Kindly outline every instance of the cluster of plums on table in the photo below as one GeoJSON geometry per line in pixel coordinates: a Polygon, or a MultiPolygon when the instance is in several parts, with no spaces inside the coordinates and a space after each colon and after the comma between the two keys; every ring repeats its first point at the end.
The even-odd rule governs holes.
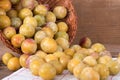
{"type": "Polygon", "coordinates": [[[118,55],[119,56],[115,59],[112,58],[111,54],[106,48],[103,44],[99,43],[97,43],[91,44],[91,40],[88,38],[84,38],[85,41],[84,42],[82,41],[79,43],[82,45],[78,45],[76,44],[72,45],[65,49],[63,50],[60,46],[55,52],[51,53],[46,53],[45,51],[39,50],[37,52],[36,51],[34,55],[22,54],[19,58],[14,56],[10,53],[5,53],[2,57],[2,61],[3,59],[4,64],[6,64],[9,70],[13,70],[13,71],[17,70],[21,67],[28,68],[31,72],[33,75],[42,77],[43,79],[48,80],[52,80],[54,79],[56,75],[62,75],[62,72],[65,70],[69,70],[70,73],[74,75],[77,79],[84,80],[107,80],[107,79],[110,75],[114,76],[118,74],[120,71],[120,56],[118,55]]]}
{"type": "Polygon", "coordinates": [[[70,45],[68,32],[69,26],[66,22],[62,21],[62,20],[66,18],[68,14],[68,10],[63,6],[59,5],[54,7],[53,10],[49,10],[49,6],[48,5],[40,4],[35,0],[1,0],[0,3],[0,28],[5,36],[11,43],[13,47],[21,49],[23,53],[20,57],[16,57],[11,53],[7,52],[2,56],[2,60],[4,64],[8,67],[9,70],[15,71],[21,68],[21,67],[28,68],[31,72],[33,75],[42,77],[45,80],[52,80],[54,79],[56,75],[60,75],[66,69],[78,79],[83,80],[105,80],[111,75],[115,75],[119,73],[120,69],[120,56],[115,60],[112,59],[111,53],[107,50],[103,44],[99,43],[92,43],[90,39],[91,38],[86,37],[81,40],[80,41],[79,46],[78,44],[70,45]]]}

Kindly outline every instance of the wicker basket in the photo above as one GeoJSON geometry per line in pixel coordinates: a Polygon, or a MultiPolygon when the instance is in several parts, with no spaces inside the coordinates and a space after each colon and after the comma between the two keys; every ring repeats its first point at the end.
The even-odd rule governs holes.
{"type": "MultiPolygon", "coordinates": [[[[45,4],[49,5],[50,10],[51,10],[55,7],[53,6],[60,5],[64,6],[68,9],[68,13],[67,17],[62,21],[64,21],[68,24],[69,28],[68,32],[70,40],[68,41],[71,43],[72,43],[74,38],[76,34],[77,24],[76,14],[74,8],[72,4],[72,1],[70,0],[38,0],[39,4],[45,4]]],[[[14,52],[19,53],[17,54],[22,54],[21,50],[17,48],[13,47],[9,40],[5,37],[1,29],[0,31],[0,38],[3,43],[14,52]]]]}

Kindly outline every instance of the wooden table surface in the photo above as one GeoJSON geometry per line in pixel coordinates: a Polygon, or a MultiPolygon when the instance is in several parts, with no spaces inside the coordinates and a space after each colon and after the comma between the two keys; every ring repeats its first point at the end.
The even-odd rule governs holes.
{"type": "MultiPolygon", "coordinates": [[[[78,27],[76,36],[74,40],[73,44],[78,44],[81,38],[86,36],[91,38],[93,42],[100,42],[106,45],[107,49],[113,53],[113,55],[117,55],[117,54],[120,50],[120,0],[73,0],[73,5],[75,6],[76,14],[77,12],[78,27]]],[[[12,72],[7,69],[3,64],[0,64],[0,79],[7,76],[11,74],[12,72]]],[[[1,43],[3,42],[0,42],[0,60],[2,55],[2,54],[6,52],[13,52],[10,50],[1,43]]],[[[16,56],[16,53],[15,54],[16,56]]]]}

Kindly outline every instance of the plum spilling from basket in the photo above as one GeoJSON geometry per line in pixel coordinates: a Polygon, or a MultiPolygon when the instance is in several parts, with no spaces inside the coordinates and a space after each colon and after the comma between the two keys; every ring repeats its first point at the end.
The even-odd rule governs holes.
{"type": "MultiPolygon", "coordinates": [[[[14,71],[20,68],[20,66],[29,69],[33,75],[42,77],[42,78],[46,80],[50,80],[54,79],[56,75],[61,75],[63,71],[67,69],[72,74],[78,79],[83,80],[107,80],[107,79],[110,75],[114,76],[118,74],[120,71],[120,56],[118,56],[115,60],[113,59],[112,58],[111,54],[106,48],[103,44],[99,43],[92,43],[90,39],[88,38],[90,42],[91,46],[90,44],[88,48],[85,48],[81,46],[76,44],[72,45],[67,48],[66,47],[62,48],[61,46],[58,47],[56,51],[54,51],[56,48],[53,49],[52,46],[55,46],[56,44],[54,40],[55,39],[48,38],[49,37],[45,38],[44,43],[47,43],[47,46],[51,47],[46,50],[48,50],[48,51],[45,51],[40,49],[38,50],[32,55],[26,53],[22,54],[19,58],[17,57],[16,57],[10,53],[6,53],[2,56],[2,60],[5,65],[7,65],[8,69],[14,71]],[[50,40],[52,44],[49,45],[47,41],[49,40],[50,39],[50,40]],[[47,52],[49,51],[50,48],[50,51],[52,52],[47,52]]],[[[82,44],[88,45],[88,40],[87,43],[85,42],[82,44]]],[[[30,40],[31,43],[34,43],[33,40],[30,40]]],[[[30,49],[33,51],[35,50],[30,49]]],[[[25,40],[24,40],[25,42],[27,41],[25,40]]],[[[82,42],[82,40],[80,41],[82,42]]],[[[44,45],[43,43],[42,45],[44,45]]],[[[64,44],[63,46],[65,46],[64,44]]],[[[44,48],[43,46],[42,48],[44,48]]],[[[45,45],[46,47],[46,44],[45,45]]]]}
{"type": "Polygon", "coordinates": [[[0,2],[0,28],[3,32],[4,36],[10,41],[13,47],[21,49],[22,53],[29,54],[36,54],[34,53],[38,50],[42,50],[47,53],[52,53],[56,51],[57,51],[58,46],[63,48],[68,48],[69,46],[69,36],[67,32],[68,32],[68,24],[62,19],[65,19],[67,16],[67,9],[63,6],[59,6],[61,5],[55,6],[51,11],[48,4],[48,6],[44,4],[39,4],[37,0],[3,0],[1,1],[0,2]],[[64,43],[67,43],[65,47],[64,44],[64,43]],[[7,4],[6,6],[2,4],[7,4]],[[61,39],[62,37],[62,41],[61,39]]]}
{"type": "Polygon", "coordinates": [[[9,70],[15,71],[22,67],[27,68],[30,70],[33,75],[42,77],[45,80],[52,80],[54,79],[56,75],[60,75],[66,69],[77,78],[81,80],[106,80],[109,75],[115,75],[119,73],[120,71],[120,56],[115,60],[112,59],[111,54],[109,51],[107,51],[104,45],[100,43],[96,43],[92,44],[92,40],[86,37],[81,40],[79,46],[78,44],[74,45],[70,45],[68,32],[69,26],[64,20],[67,16],[68,14],[68,10],[63,6],[59,6],[61,5],[56,6],[51,10],[47,4],[47,6],[43,4],[39,4],[37,0],[1,0],[0,3],[0,28],[5,36],[11,43],[14,47],[20,49],[23,53],[19,58],[10,53],[6,53],[2,56],[2,60],[4,64],[8,67],[9,70]]]}

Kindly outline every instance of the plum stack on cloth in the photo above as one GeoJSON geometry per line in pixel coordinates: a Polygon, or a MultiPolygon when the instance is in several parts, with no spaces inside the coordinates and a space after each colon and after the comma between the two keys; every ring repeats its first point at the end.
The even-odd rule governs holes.
{"type": "MultiPolygon", "coordinates": [[[[32,75],[32,73],[28,70],[30,69],[22,68],[20,69],[19,70],[4,78],[1,80],[44,80],[40,77],[32,75]]],[[[76,78],[71,74],[70,73],[68,70],[67,70],[63,71],[64,72],[60,75],[58,75],[53,79],[56,80],[77,80],[77,78],[76,78]]]]}
{"type": "MultiPolygon", "coordinates": [[[[28,70],[30,69],[22,68],[20,69],[19,70],[4,78],[1,80],[44,80],[40,77],[32,75],[30,71],[28,70]]],[[[79,80],[73,76],[68,70],[64,70],[62,74],[61,75],[57,75],[54,79],[55,80],[79,80]]],[[[120,80],[120,72],[118,75],[114,76],[109,76],[107,80],[120,80]]]]}

